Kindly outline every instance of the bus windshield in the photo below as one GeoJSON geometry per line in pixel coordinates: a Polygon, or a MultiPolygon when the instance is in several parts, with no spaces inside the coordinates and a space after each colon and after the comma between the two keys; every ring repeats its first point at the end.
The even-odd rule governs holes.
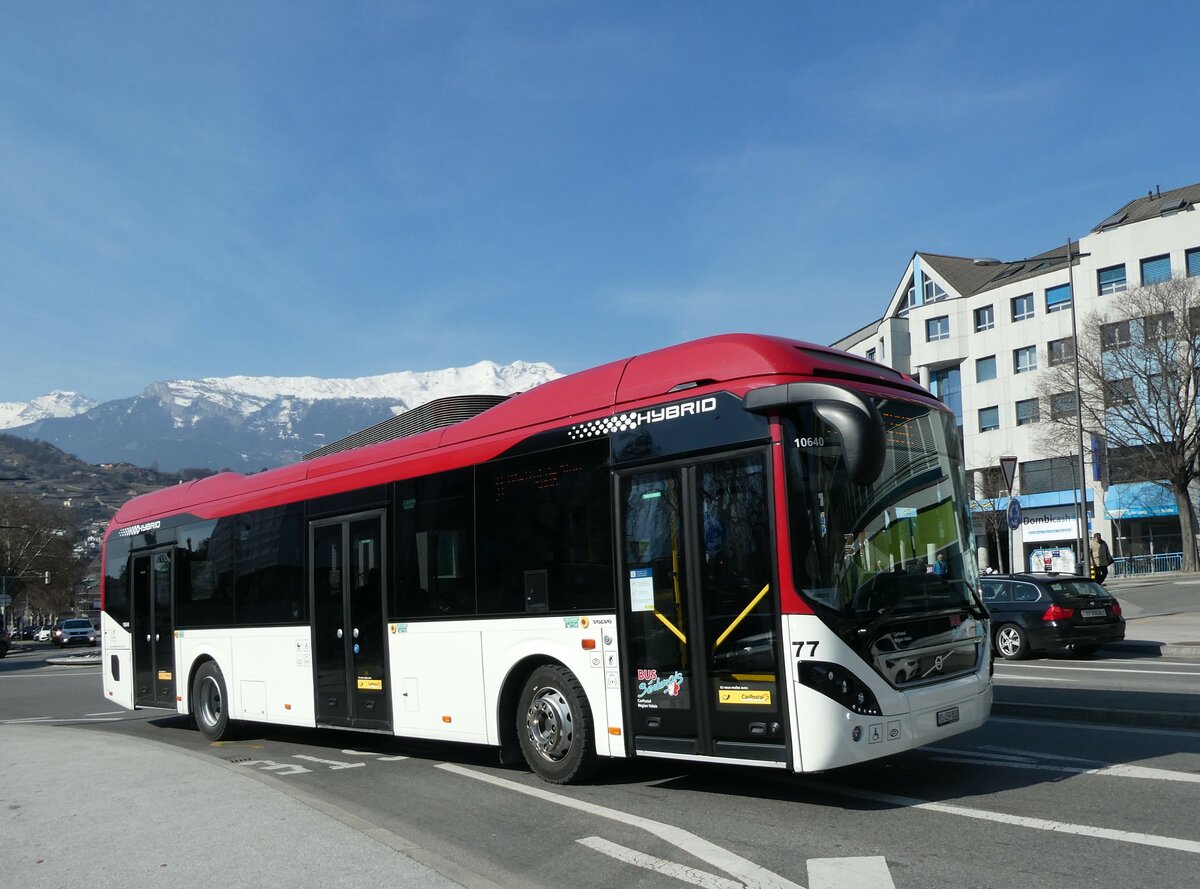
{"type": "Polygon", "coordinates": [[[959,437],[951,414],[921,405],[893,400],[878,405],[883,421],[886,448],[882,471],[874,481],[862,486],[849,479],[838,429],[824,421],[811,405],[798,405],[783,415],[794,586],[820,612],[832,612],[855,623],[948,610],[977,610],[974,595],[977,571],[963,478],[959,437]]]}

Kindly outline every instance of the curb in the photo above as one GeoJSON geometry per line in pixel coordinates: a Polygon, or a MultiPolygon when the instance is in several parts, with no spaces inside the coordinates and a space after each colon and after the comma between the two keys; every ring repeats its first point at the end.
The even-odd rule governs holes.
{"type": "Polygon", "coordinates": [[[78,666],[86,666],[99,665],[102,657],[98,654],[85,654],[69,655],[61,654],[47,658],[45,663],[53,665],[78,666]]]}
{"type": "Polygon", "coordinates": [[[1158,657],[1200,658],[1200,641],[1192,642],[1179,642],[1171,643],[1146,640],[1126,640],[1107,644],[1101,647],[1107,650],[1116,650],[1158,657]]]}

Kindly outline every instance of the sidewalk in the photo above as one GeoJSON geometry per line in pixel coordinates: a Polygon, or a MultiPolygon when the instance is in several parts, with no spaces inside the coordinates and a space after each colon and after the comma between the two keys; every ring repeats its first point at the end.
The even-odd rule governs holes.
{"type": "Polygon", "coordinates": [[[1200,658],[1200,579],[1186,575],[1172,574],[1109,579],[1104,586],[1121,604],[1126,623],[1126,638],[1124,642],[1105,647],[1167,657],[1200,658]]]}
{"type": "Polygon", "coordinates": [[[443,875],[460,869],[422,848],[331,805],[198,754],[129,736],[119,737],[83,730],[24,725],[0,725],[0,835],[5,837],[3,871],[8,885],[31,889],[77,885],[107,889],[246,887],[250,889],[281,885],[335,887],[389,886],[405,889],[444,889],[487,882],[467,872],[460,884],[443,875]],[[438,871],[415,859],[431,861],[438,871]]]}

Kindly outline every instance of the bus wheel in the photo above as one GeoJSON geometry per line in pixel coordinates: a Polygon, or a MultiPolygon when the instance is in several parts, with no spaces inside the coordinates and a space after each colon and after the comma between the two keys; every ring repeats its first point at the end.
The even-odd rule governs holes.
{"type": "Polygon", "coordinates": [[[221,671],[215,662],[208,661],[198,669],[192,686],[191,699],[193,713],[197,727],[203,736],[211,741],[217,741],[228,736],[230,729],[230,722],[227,709],[228,699],[225,682],[221,671]]]}
{"type": "Polygon", "coordinates": [[[546,781],[557,784],[577,783],[592,772],[596,764],[595,744],[592,717],[581,685],[571,671],[561,665],[543,665],[533,671],[522,693],[517,712],[517,729],[523,754],[530,768],[546,781]]]}

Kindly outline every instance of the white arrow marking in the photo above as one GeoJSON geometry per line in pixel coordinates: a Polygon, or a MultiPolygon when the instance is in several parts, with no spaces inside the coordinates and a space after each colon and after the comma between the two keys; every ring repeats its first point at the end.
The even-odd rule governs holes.
{"type": "Polygon", "coordinates": [[[305,773],[310,773],[311,770],[296,764],[283,764],[268,760],[249,760],[238,764],[246,766],[258,766],[265,770],[274,772],[280,776],[290,776],[305,773]]]}
{"type": "Polygon", "coordinates": [[[655,857],[608,841],[598,837],[588,837],[576,841],[581,844],[621,861],[708,889],[743,889],[742,884],[687,866],[655,857]]]}
{"type": "Polygon", "coordinates": [[[294,755],[293,758],[301,759],[307,761],[329,766],[333,770],[337,770],[362,767],[365,767],[365,763],[349,763],[332,760],[328,760],[306,755],[294,755]]]}
{"type": "Polygon", "coordinates": [[[896,889],[885,859],[879,856],[861,857],[809,859],[807,863],[810,889],[896,889]]]}
{"type": "Polygon", "coordinates": [[[803,889],[796,884],[750,861],[678,827],[667,825],[624,812],[554,793],[448,763],[440,763],[438,768],[466,777],[492,784],[510,791],[520,793],[640,829],[678,847],[693,856],[739,879],[750,889],[803,889]]]}

